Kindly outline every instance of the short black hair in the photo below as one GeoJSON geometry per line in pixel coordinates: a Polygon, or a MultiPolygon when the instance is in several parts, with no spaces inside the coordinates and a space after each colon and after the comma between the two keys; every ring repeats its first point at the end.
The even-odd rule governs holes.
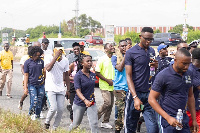
{"type": "Polygon", "coordinates": [[[125,41],[129,41],[127,40],[131,41],[133,41],[129,38],[126,38],[125,41]]]}
{"type": "Polygon", "coordinates": [[[145,32],[153,33],[153,29],[150,27],[143,27],[141,31],[142,32],[144,33],[145,32]]]}
{"type": "Polygon", "coordinates": [[[177,52],[177,54],[180,53],[184,55],[184,56],[191,57],[191,55],[188,50],[187,50],[184,48],[180,48],[177,52]]]}
{"type": "Polygon", "coordinates": [[[28,55],[31,50],[33,46],[29,46],[28,49],[28,55]]]}
{"type": "Polygon", "coordinates": [[[55,43],[54,48],[57,47],[64,47],[60,44],[56,44],[55,43]]]}
{"type": "Polygon", "coordinates": [[[125,41],[126,43],[126,40],[120,40],[119,43],[120,45],[120,43],[125,41]]]}
{"type": "Polygon", "coordinates": [[[73,46],[71,47],[80,46],[79,43],[75,42],[71,45],[73,46]]]}
{"type": "Polygon", "coordinates": [[[104,45],[104,49],[106,49],[108,44],[110,43],[107,43],[104,45]]]}
{"type": "Polygon", "coordinates": [[[182,40],[178,42],[177,45],[181,44],[182,43],[186,43],[188,42],[182,40]]]}
{"type": "Polygon", "coordinates": [[[196,59],[200,60],[200,48],[197,48],[193,50],[191,54],[192,54],[192,59],[196,59]]]}
{"type": "Polygon", "coordinates": [[[40,47],[36,46],[35,47],[31,47],[31,48],[28,54],[31,58],[33,56],[38,52],[39,52],[41,57],[42,53],[43,55],[43,51],[40,47]]]}

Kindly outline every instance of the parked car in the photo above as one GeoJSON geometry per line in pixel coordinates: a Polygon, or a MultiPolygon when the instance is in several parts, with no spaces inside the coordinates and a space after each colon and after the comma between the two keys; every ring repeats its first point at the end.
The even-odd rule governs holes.
{"type": "Polygon", "coordinates": [[[85,36],[86,43],[89,43],[89,45],[103,45],[103,41],[101,37],[100,36],[96,36],[89,35],[85,36]]]}
{"type": "MultiPolygon", "coordinates": [[[[93,67],[91,69],[92,72],[95,72],[95,68],[98,60],[99,59],[106,54],[102,51],[98,49],[90,48],[85,48],[84,50],[89,52],[92,57],[93,63],[93,67]]],[[[66,56],[67,55],[69,55],[67,54],[72,53],[72,48],[69,48],[65,49],[66,56]]],[[[96,75],[96,80],[95,83],[97,87],[99,83],[99,79],[96,75]]]]}
{"type": "Polygon", "coordinates": [[[162,42],[163,42],[168,45],[172,46],[176,46],[178,42],[182,40],[182,36],[181,38],[180,34],[176,33],[157,33],[155,34],[154,35],[154,41],[152,41],[151,46],[157,46],[162,42]]]}

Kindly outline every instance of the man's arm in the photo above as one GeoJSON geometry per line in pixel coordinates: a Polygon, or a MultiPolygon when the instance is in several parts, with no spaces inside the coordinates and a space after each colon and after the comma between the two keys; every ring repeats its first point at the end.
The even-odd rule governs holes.
{"type": "Polygon", "coordinates": [[[165,119],[166,119],[169,124],[174,127],[178,126],[181,127],[182,127],[182,124],[177,121],[174,117],[172,117],[165,112],[161,107],[157,101],[158,96],[159,98],[160,93],[153,90],[151,90],[149,95],[148,100],[149,103],[155,111],[159,114],[165,119]]]}
{"type": "Polygon", "coordinates": [[[24,94],[26,94],[27,96],[28,92],[28,81],[29,73],[24,73],[24,94]]]}
{"type": "Polygon", "coordinates": [[[69,94],[70,89],[70,82],[69,75],[68,71],[67,71],[63,73],[63,76],[64,86],[67,87],[66,96],[68,96],[69,99],[70,93],[69,94]]]}
{"type": "Polygon", "coordinates": [[[192,86],[189,90],[188,97],[188,107],[191,114],[192,119],[193,123],[193,131],[198,131],[199,128],[198,125],[196,121],[196,116],[195,101],[193,91],[193,90],[192,86]]]}
{"type": "Polygon", "coordinates": [[[45,65],[45,67],[48,72],[52,70],[50,69],[52,69],[54,65],[57,60],[57,59],[61,54],[62,56],[62,50],[58,50],[56,53],[56,54],[50,63],[45,65]]]}
{"type": "Polygon", "coordinates": [[[130,65],[125,65],[126,73],[128,87],[133,97],[135,97],[134,100],[134,106],[136,110],[140,110],[140,106],[142,103],[139,98],[138,98],[136,93],[134,84],[132,78],[132,66],[130,65]]]}
{"type": "Polygon", "coordinates": [[[11,60],[12,68],[13,70],[13,60],[11,60]]]}
{"type": "Polygon", "coordinates": [[[121,62],[119,62],[121,63],[115,66],[115,67],[118,71],[122,72],[125,66],[125,54],[121,62]]]}
{"type": "Polygon", "coordinates": [[[24,65],[20,64],[22,65],[20,65],[22,74],[24,75],[24,65]]]}
{"type": "Polygon", "coordinates": [[[101,79],[105,81],[110,85],[108,86],[112,86],[113,84],[113,83],[112,79],[108,79],[103,76],[100,72],[96,72],[95,70],[96,77],[97,76],[101,79]]]}

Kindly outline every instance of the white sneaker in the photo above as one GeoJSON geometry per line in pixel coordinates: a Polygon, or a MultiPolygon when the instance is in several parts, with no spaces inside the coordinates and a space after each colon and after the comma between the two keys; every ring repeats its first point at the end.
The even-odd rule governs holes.
{"type": "Polygon", "coordinates": [[[36,114],[32,114],[34,115],[31,115],[31,118],[33,121],[36,120],[36,114]]]}
{"type": "Polygon", "coordinates": [[[101,127],[103,128],[112,129],[112,126],[108,123],[102,123],[101,121],[101,127]]]}
{"type": "Polygon", "coordinates": [[[42,119],[44,119],[45,118],[43,112],[41,110],[40,117],[42,119]]]}

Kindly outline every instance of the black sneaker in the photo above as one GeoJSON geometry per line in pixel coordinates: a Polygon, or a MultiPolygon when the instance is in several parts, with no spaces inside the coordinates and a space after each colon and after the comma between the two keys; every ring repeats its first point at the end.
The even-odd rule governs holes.
{"type": "Polygon", "coordinates": [[[46,104],[45,104],[42,109],[42,111],[44,111],[48,110],[48,108],[46,104]]]}
{"type": "Polygon", "coordinates": [[[49,129],[50,125],[50,124],[45,123],[45,129],[49,129]]]}
{"type": "Polygon", "coordinates": [[[21,111],[22,110],[23,104],[24,103],[19,101],[19,103],[18,107],[21,111]]]}

